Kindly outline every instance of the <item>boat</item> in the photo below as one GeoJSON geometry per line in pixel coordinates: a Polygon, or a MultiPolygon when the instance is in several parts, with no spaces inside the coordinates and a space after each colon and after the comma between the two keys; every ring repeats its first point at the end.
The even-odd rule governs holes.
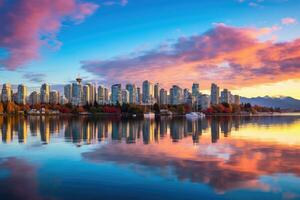
{"type": "Polygon", "coordinates": [[[200,118],[204,118],[205,116],[205,114],[200,112],[201,113],[197,112],[191,112],[189,113],[188,113],[185,115],[187,119],[194,120],[196,120],[200,118]]]}
{"type": "Polygon", "coordinates": [[[155,118],[155,113],[150,112],[148,113],[144,113],[144,118],[146,118],[150,119],[155,118]]]}

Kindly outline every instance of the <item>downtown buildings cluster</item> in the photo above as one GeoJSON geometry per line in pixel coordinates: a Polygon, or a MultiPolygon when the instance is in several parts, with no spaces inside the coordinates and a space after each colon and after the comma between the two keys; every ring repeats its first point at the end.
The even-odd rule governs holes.
{"type": "Polygon", "coordinates": [[[39,91],[33,91],[28,95],[28,88],[23,84],[18,85],[17,91],[13,92],[11,85],[7,83],[2,85],[1,100],[3,102],[14,102],[18,104],[28,104],[32,105],[39,104],[61,104],[63,105],[69,103],[75,106],[92,105],[96,103],[102,105],[112,104],[114,105],[126,103],[127,104],[148,105],[152,105],[156,103],[160,105],[177,105],[188,104],[206,109],[212,105],[216,105],[221,103],[236,104],[240,104],[240,98],[238,95],[234,95],[227,89],[220,90],[219,86],[213,83],[211,85],[211,91],[210,95],[201,93],[199,83],[193,83],[191,90],[187,88],[182,88],[177,85],[173,85],[169,90],[162,88],[158,82],[154,84],[147,80],[143,81],[141,88],[134,84],[127,83],[123,88],[121,83],[112,85],[110,89],[100,85],[98,87],[94,84],[90,83],[83,84],[82,79],[77,77],[76,82],[65,85],[64,88],[63,94],[55,90],[51,90],[51,86],[48,84],[42,84],[39,91]]]}

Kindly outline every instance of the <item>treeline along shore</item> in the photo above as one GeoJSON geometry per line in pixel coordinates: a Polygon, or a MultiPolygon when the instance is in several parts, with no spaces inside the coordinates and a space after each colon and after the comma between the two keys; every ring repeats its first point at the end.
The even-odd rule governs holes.
{"type": "Polygon", "coordinates": [[[191,106],[186,104],[174,105],[161,105],[157,104],[151,105],[122,104],[118,104],[114,105],[110,104],[104,105],[100,105],[96,103],[92,105],[76,106],[68,103],[63,105],[59,104],[37,104],[33,105],[25,104],[24,105],[11,102],[5,103],[0,103],[0,114],[13,114],[36,115],[52,115],[61,114],[78,115],[82,114],[95,115],[108,115],[137,116],[141,115],[141,116],[145,113],[153,112],[157,115],[183,115],[190,112],[201,112],[207,115],[252,115],[252,114],[281,112],[280,108],[272,108],[264,107],[256,105],[252,105],[248,103],[239,105],[235,104],[221,103],[222,104],[212,105],[206,109],[201,109],[201,107],[195,108],[191,106]]]}

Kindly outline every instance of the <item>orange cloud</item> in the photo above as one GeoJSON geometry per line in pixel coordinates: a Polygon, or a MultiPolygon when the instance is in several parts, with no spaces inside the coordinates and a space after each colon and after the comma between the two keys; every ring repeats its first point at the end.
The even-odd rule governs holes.
{"type": "Polygon", "coordinates": [[[164,87],[169,87],[173,84],[179,84],[185,87],[189,87],[193,81],[201,82],[203,88],[208,88],[211,82],[216,82],[228,87],[235,88],[243,86],[251,86],[264,83],[271,83],[291,79],[295,79],[300,77],[300,39],[288,42],[280,43],[275,43],[272,41],[262,41],[258,39],[261,36],[268,34],[279,29],[281,27],[275,27],[258,29],[254,28],[239,28],[223,25],[225,24],[217,24],[214,28],[200,35],[180,38],[168,48],[161,49],[144,52],[137,56],[131,56],[99,61],[82,61],[82,68],[103,78],[109,83],[121,82],[119,83],[132,82],[141,83],[141,81],[147,79],[160,82],[164,87]]]}

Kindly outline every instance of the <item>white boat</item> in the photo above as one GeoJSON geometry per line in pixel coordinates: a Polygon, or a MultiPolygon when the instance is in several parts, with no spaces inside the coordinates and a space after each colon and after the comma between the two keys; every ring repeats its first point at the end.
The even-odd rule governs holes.
{"type": "Polygon", "coordinates": [[[145,113],[144,116],[144,118],[149,118],[147,119],[155,118],[155,113],[149,112],[150,113],[145,113]]]}
{"type": "Polygon", "coordinates": [[[187,119],[194,120],[201,118],[204,118],[205,116],[205,114],[203,113],[192,112],[188,113],[185,115],[187,119]]]}

